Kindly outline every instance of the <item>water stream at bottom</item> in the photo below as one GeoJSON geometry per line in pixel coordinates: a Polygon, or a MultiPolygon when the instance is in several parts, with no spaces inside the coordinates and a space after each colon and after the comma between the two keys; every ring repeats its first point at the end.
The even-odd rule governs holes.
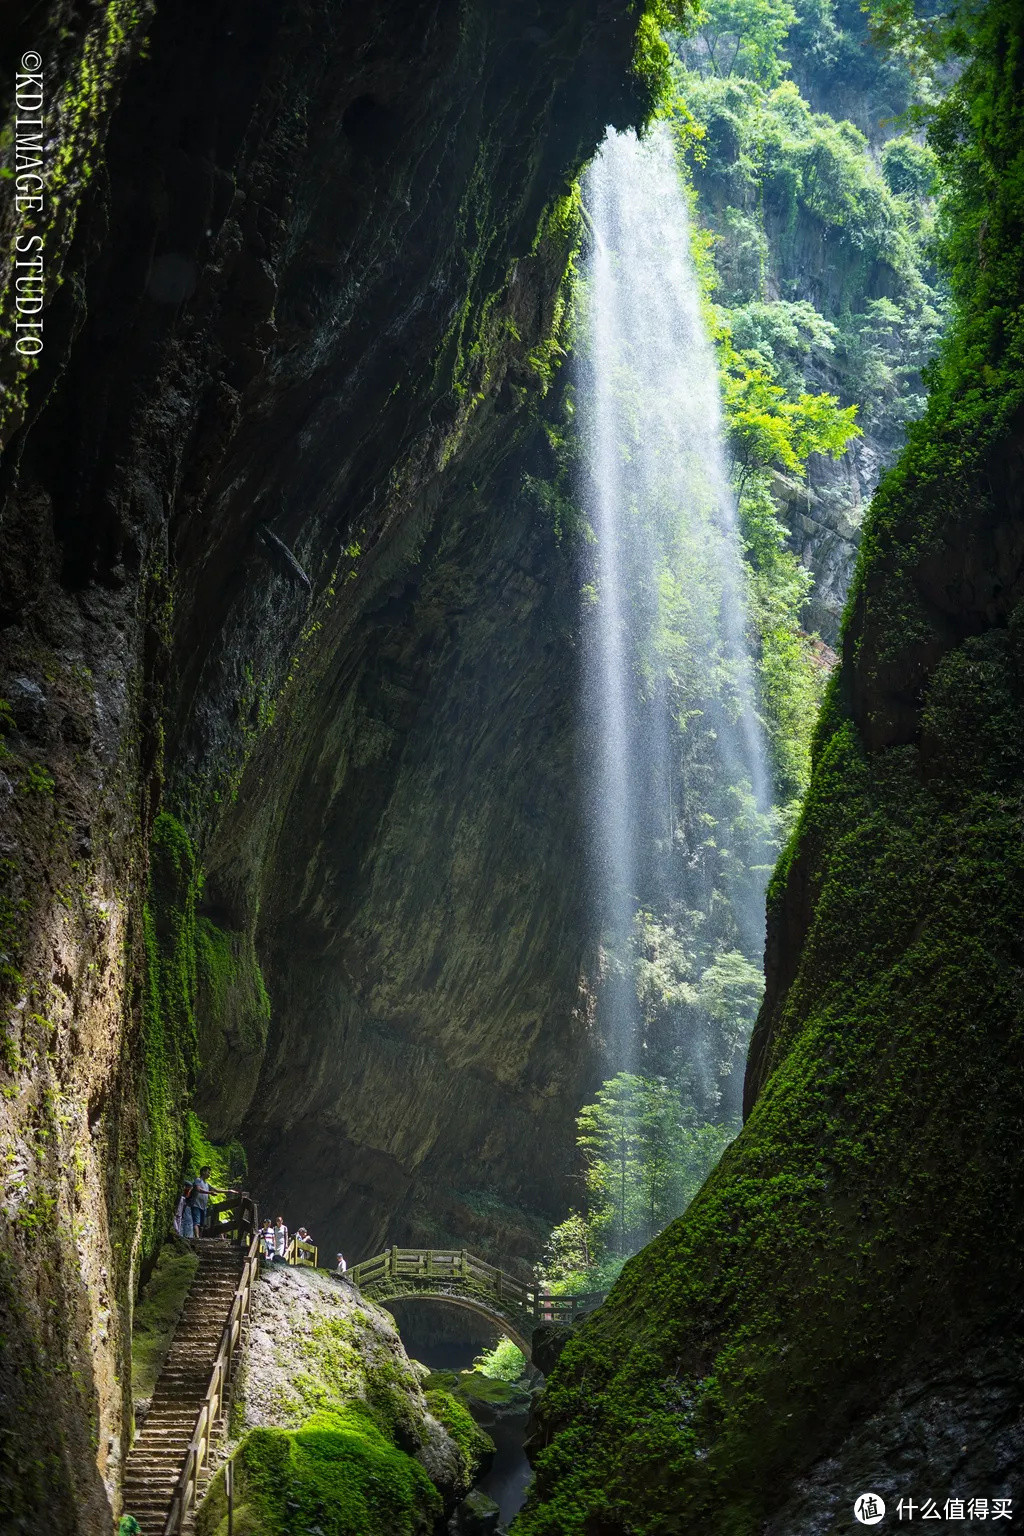
{"type": "MultiPolygon", "coordinates": [[[[495,1455],[491,1467],[474,1486],[499,1506],[502,1528],[507,1528],[525,1501],[532,1471],[525,1454],[526,1418],[524,1414],[490,1418],[480,1425],[495,1443],[495,1455]]],[[[433,1372],[448,1371],[458,1372],[472,1371],[474,1355],[482,1346],[451,1342],[409,1343],[409,1352],[433,1372]]]]}

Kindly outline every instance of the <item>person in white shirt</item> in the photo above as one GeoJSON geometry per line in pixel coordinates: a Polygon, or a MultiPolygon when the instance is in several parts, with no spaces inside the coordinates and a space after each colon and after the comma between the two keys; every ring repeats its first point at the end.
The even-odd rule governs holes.
{"type": "Polygon", "coordinates": [[[337,1255],[337,1262],[336,1264],[337,1272],[341,1274],[345,1274],[347,1270],[347,1266],[344,1254],[339,1252],[337,1255]]]}
{"type": "Polygon", "coordinates": [[[279,1215],[276,1219],[274,1230],[274,1258],[276,1262],[287,1262],[288,1238],[288,1229],[284,1223],[283,1216],[279,1215]]]}

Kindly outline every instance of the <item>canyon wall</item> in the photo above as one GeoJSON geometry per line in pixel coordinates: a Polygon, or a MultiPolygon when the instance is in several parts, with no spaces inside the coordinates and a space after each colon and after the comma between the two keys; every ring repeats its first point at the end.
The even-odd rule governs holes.
{"type": "MultiPolygon", "coordinates": [[[[573,599],[544,509],[519,492],[538,447],[532,409],[550,383],[575,224],[567,191],[607,124],[642,118],[660,65],[649,25],[632,4],[391,0],[375,6],[235,2],[213,8],[116,0],[86,10],[61,2],[12,14],[1,63],[7,87],[24,49],[42,54],[51,144],[51,201],[40,225],[48,280],[44,351],[32,367],[4,349],[0,678],[4,1200],[2,1239],[4,1426],[0,1495],[15,1529],[105,1529],[129,1429],[128,1330],[134,1291],[165,1229],[183,1162],[193,1090],[217,1137],[245,1130],[256,1176],[314,1227],[341,1212],[356,1244],[378,1240],[397,1217],[417,1232],[466,1231],[521,1251],[527,1239],[514,1203],[553,1211],[569,1153],[557,1103],[587,1074],[586,1019],[576,1000],[581,948],[573,812],[560,786],[572,748],[566,627],[573,599]],[[483,1143],[492,1206],[483,1201],[469,1166],[483,1143]],[[543,867],[539,850],[553,839],[566,863],[543,867]],[[510,871],[501,853],[513,844],[528,855],[510,871]]],[[[5,202],[5,251],[17,224],[5,202]]]]}

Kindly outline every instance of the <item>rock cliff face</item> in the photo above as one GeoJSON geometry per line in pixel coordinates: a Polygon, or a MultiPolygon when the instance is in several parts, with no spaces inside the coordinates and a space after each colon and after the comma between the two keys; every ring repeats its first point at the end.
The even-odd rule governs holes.
{"type": "Polygon", "coordinates": [[[775,499],[782,519],[790,533],[790,547],[813,576],[814,582],[802,619],[808,631],[819,634],[830,648],[838,644],[842,615],[854,571],[865,509],[875,488],[881,466],[872,445],[859,441],[837,463],[815,456],[806,481],[798,482],[780,475],[774,477],[775,499]]]}
{"type": "MultiPolygon", "coordinates": [[[[495,478],[475,467],[471,484],[453,479],[444,521],[404,577],[365,618],[350,647],[332,713],[283,725],[286,755],[302,766],[260,824],[280,828],[272,845],[255,849],[249,808],[277,789],[263,752],[256,752],[209,877],[211,889],[258,892],[258,942],[278,1020],[243,1133],[258,1186],[354,1253],[368,1254],[394,1236],[428,1245],[455,1242],[533,1258],[548,1223],[564,1209],[572,1145],[572,1107],[590,1084],[587,1020],[576,998],[587,936],[580,831],[569,787],[574,781],[574,584],[571,567],[540,507],[521,484],[525,464],[518,458],[495,478]]],[[[282,752],[275,730],[266,752],[282,752]]]]}
{"type": "Polygon", "coordinates": [[[266,1187],[322,1228],[335,1211],[356,1243],[377,1241],[393,1218],[419,1233],[467,1228],[523,1245],[523,1219],[481,1199],[466,1159],[478,1153],[509,1202],[551,1209],[567,1148],[553,1106],[588,1072],[585,1019],[574,1014],[581,943],[571,808],[560,787],[572,741],[564,633],[571,600],[550,527],[518,489],[536,448],[524,407],[547,387],[573,221],[563,195],[607,123],[636,120],[649,99],[633,4],[392,0],[365,6],[259,0],[207,8],[110,0],[85,12],[56,2],[12,17],[11,40],[42,53],[57,194],[43,232],[49,280],[45,351],[31,369],[5,354],[0,671],[4,1130],[3,1335],[13,1432],[5,1434],[2,1495],[17,1529],[100,1530],[108,1519],[130,1407],[127,1341],[133,1291],[162,1234],[184,1151],[181,1115],[194,1087],[217,1135],[244,1127],[266,1187]],[[534,838],[565,851],[559,879],[530,852],[534,838]],[[532,721],[513,742],[509,710],[532,721]],[[416,1071],[394,1072],[399,1044],[416,1071]],[[510,874],[502,851],[526,850],[510,874]]]}

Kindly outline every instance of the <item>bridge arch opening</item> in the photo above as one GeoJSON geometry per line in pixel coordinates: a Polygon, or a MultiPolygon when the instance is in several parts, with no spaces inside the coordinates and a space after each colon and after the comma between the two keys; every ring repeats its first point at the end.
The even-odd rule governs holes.
{"type": "Polygon", "coordinates": [[[489,1339],[480,1334],[478,1352],[491,1346],[502,1336],[509,1338],[530,1362],[532,1344],[523,1330],[507,1317],[474,1298],[458,1294],[444,1295],[411,1292],[386,1299],[379,1298],[381,1304],[394,1314],[401,1333],[406,1322],[405,1307],[415,1304],[418,1311],[425,1303],[431,1309],[436,1307],[470,1314],[488,1325],[489,1339]]]}

